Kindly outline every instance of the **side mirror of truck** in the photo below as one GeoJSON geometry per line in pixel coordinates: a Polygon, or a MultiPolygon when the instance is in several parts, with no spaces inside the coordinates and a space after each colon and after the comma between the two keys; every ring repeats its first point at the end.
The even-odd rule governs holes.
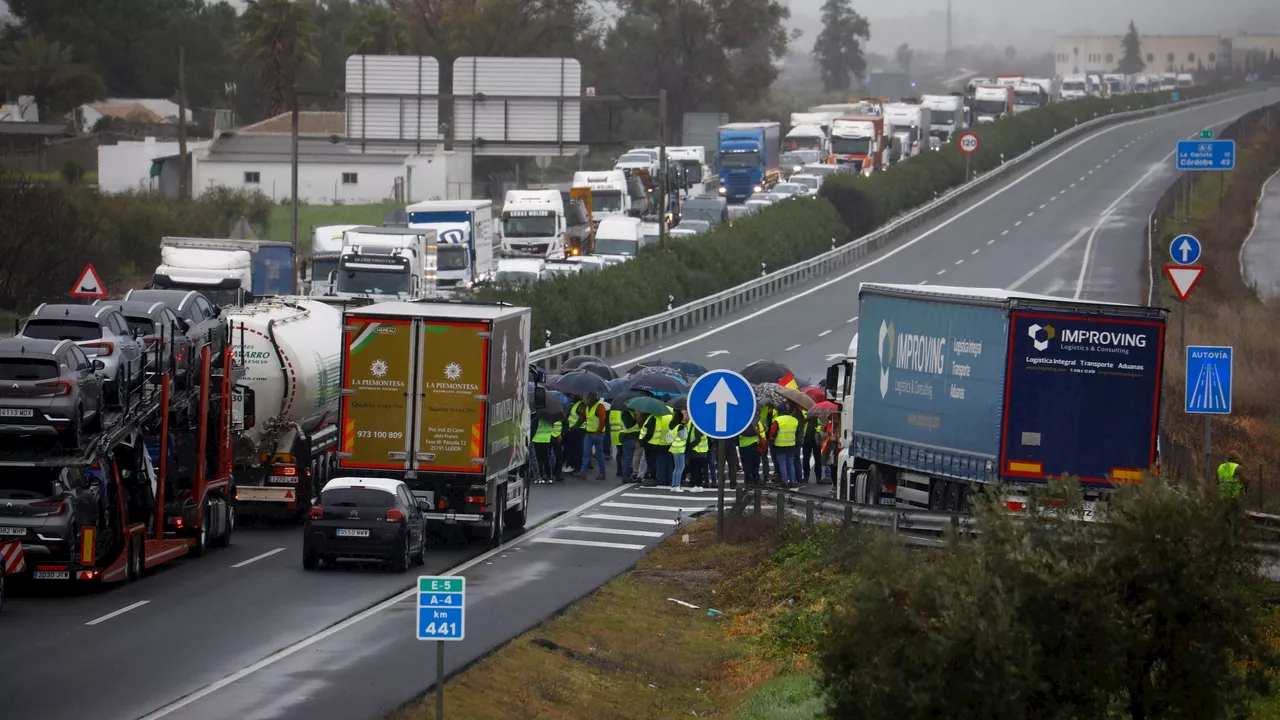
{"type": "Polygon", "coordinates": [[[417,503],[418,510],[421,512],[430,512],[434,509],[431,504],[425,500],[419,500],[417,503]]]}
{"type": "Polygon", "coordinates": [[[842,364],[835,364],[828,367],[824,385],[826,399],[833,402],[837,400],[836,391],[840,386],[840,372],[842,368],[842,364]]]}
{"type": "Polygon", "coordinates": [[[546,388],[540,385],[534,388],[534,397],[533,402],[535,410],[543,410],[546,406],[546,388]]]}
{"type": "Polygon", "coordinates": [[[248,388],[239,388],[242,398],[242,404],[241,408],[243,429],[247,430],[253,428],[256,423],[255,394],[253,390],[248,388]]]}

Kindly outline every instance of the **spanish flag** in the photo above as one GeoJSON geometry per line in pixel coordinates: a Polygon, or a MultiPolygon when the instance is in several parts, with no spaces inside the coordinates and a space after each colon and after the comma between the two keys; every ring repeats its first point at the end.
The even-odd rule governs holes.
{"type": "Polygon", "coordinates": [[[796,390],[800,390],[798,384],[792,372],[788,371],[783,377],[778,380],[778,385],[796,390]]]}

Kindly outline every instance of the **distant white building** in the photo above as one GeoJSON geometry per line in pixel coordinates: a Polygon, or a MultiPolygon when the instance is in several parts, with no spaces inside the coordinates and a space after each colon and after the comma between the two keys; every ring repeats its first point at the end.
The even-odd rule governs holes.
{"type": "MultiPolygon", "coordinates": [[[[176,198],[178,191],[177,157],[179,152],[179,143],[175,141],[159,141],[151,137],[138,141],[120,141],[113,145],[99,145],[97,149],[98,157],[98,186],[100,191],[108,193],[119,193],[133,190],[150,191],[159,191],[176,198]]],[[[208,148],[210,141],[188,141],[188,153],[197,153],[208,148]]]]}
{"type": "Polygon", "coordinates": [[[15,102],[0,104],[0,122],[39,122],[39,111],[33,96],[19,96],[15,102]]]}
{"type": "MultiPolygon", "coordinates": [[[[1216,35],[1180,35],[1176,36],[1140,35],[1141,56],[1146,65],[1145,73],[1212,71],[1230,66],[1231,41],[1216,35]]],[[[1055,45],[1055,69],[1057,75],[1115,72],[1124,52],[1122,35],[1106,36],[1070,36],[1057,38],[1055,45]]]]}

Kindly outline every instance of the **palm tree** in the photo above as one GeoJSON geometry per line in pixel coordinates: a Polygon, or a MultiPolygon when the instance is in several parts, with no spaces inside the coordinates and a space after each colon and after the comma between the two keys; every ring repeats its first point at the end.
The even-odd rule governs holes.
{"type": "Polygon", "coordinates": [[[348,54],[403,54],[408,50],[409,42],[404,22],[392,9],[383,6],[372,5],[358,7],[358,21],[346,28],[342,37],[344,48],[348,54]]]}
{"type": "Polygon", "coordinates": [[[105,92],[101,78],[88,67],[75,62],[70,47],[36,34],[19,38],[0,52],[0,84],[14,92],[32,96],[40,113],[40,119],[46,122],[58,122],[67,112],[80,103],[95,99],[105,92]]]}
{"type": "Polygon", "coordinates": [[[242,59],[256,66],[261,84],[264,89],[270,112],[274,115],[287,109],[300,69],[314,65],[318,62],[316,43],[319,30],[313,20],[315,6],[309,2],[295,2],[291,0],[248,0],[241,19],[243,37],[235,50],[242,59]]]}

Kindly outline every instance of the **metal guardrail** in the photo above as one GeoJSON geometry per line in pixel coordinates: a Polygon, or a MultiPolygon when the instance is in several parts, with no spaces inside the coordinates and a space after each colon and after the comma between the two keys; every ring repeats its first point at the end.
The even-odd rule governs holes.
{"type": "Polygon", "coordinates": [[[1109,124],[1164,114],[1243,93],[1248,90],[1236,90],[1139,110],[1113,113],[1078,124],[926,204],[894,219],[881,228],[823,254],[661,313],[534,351],[529,358],[554,373],[563,362],[577,355],[590,354],[605,358],[615,357],[693,328],[705,326],[714,320],[736,312],[760,300],[848,265],[885,246],[890,240],[947,210],[993,181],[1023,167],[1028,162],[1082,134],[1109,124]]]}

